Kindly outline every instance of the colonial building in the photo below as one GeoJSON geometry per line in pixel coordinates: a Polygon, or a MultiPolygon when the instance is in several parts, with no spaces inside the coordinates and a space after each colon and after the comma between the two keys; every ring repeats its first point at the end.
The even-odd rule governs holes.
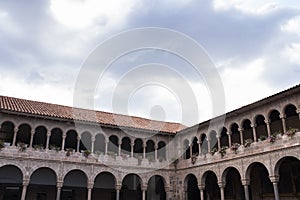
{"type": "Polygon", "coordinates": [[[233,200],[280,199],[293,200],[300,199],[300,131],[300,85],[225,114],[225,121],[220,128],[210,129],[211,120],[189,127],[175,123],[163,122],[97,111],[74,108],[58,105],[3,96],[0,97],[0,200],[99,200],[120,200],[163,200],[167,199],[194,200],[233,200]]]}

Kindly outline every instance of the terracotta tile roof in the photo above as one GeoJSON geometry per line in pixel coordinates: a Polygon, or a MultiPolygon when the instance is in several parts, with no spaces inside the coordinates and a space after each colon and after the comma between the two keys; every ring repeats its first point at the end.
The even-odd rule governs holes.
{"type": "Polygon", "coordinates": [[[187,127],[178,123],[166,122],[152,120],[139,117],[129,116],[119,114],[115,114],[101,111],[87,110],[89,109],[74,108],[66,106],[35,101],[22,99],[11,97],[4,96],[0,96],[0,111],[7,111],[19,113],[30,114],[42,116],[47,117],[51,117],[64,119],[98,123],[100,124],[141,129],[164,132],[169,133],[175,133],[187,127]]]}

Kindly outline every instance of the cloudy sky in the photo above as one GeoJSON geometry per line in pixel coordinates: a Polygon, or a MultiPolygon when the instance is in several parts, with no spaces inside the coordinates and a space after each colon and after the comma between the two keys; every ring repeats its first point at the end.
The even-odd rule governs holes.
{"type": "MultiPolygon", "coordinates": [[[[150,27],[159,27],[177,31],[189,36],[200,44],[212,60],[221,78],[224,87],[226,111],[230,111],[298,84],[300,75],[300,1],[294,0],[175,0],[123,0],[113,1],[91,0],[45,0],[11,1],[0,0],[0,95],[17,97],[71,106],[74,106],[74,89],[83,65],[91,53],[104,41],[122,32],[137,28],[150,27]]],[[[177,56],[163,51],[144,49],[121,57],[113,62],[109,67],[106,74],[99,78],[94,94],[93,104],[81,104],[77,106],[164,120],[181,122],[191,125],[212,117],[211,89],[207,86],[205,78],[194,74],[192,66],[177,56]],[[178,92],[178,90],[188,91],[190,88],[193,92],[195,101],[190,101],[191,96],[178,92]],[[195,111],[199,116],[183,120],[184,116],[195,111]],[[182,78],[189,84],[183,84],[182,78]],[[144,70],[138,70],[142,66],[144,70]]]]}

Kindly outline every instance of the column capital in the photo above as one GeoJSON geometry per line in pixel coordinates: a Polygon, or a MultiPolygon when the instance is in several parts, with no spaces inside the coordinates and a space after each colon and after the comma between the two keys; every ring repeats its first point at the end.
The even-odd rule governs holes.
{"type": "Polygon", "coordinates": [[[47,132],[47,136],[51,137],[49,136],[51,136],[51,132],[47,132]]]}
{"type": "Polygon", "coordinates": [[[121,184],[117,184],[116,186],[115,184],[115,189],[118,191],[120,191],[122,186],[121,184]]]}
{"type": "Polygon", "coordinates": [[[285,114],[281,114],[279,115],[280,119],[285,119],[286,117],[286,115],[285,114]]]}
{"type": "Polygon", "coordinates": [[[238,128],[239,133],[240,132],[244,131],[244,129],[242,128],[238,128]]]}
{"type": "Polygon", "coordinates": [[[221,188],[225,188],[226,184],[226,182],[218,182],[218,186],[221,188]]]}
{"type": "Polygon", "coordinates": [[[205,189],[205,185],[198,185],[199,190],[204,190],[205,189]]]}
{"type": "Polygon", "coordinates": [[[94,185],[94,183],[92,182],[88,182],[87,188],[90,189],[92,189],[94,185]]]}
{"type": "Polygon", "coordinates": [[[131,147],[133,147],[135,143],[133,142],[129,143],[131,144],[131,147]]]}
{"type": "Polygon", "coordinates": [[[232,133],[233,132],[229,131],[228,130],[227,135],[232,135],[232,133]]]}
{"type": "Polygon", "coordinates": [[[270,124],[270,120],[269,119],[265,119],[264,121],[267,125],[270,124]]]}
{"type": "Polygon", "coordinates": [[[35,134],[35,130],[31,130],[31,135],[34,135],[35,134]]]}
{"type": "Polygon", "coordinates": [[[24,186],[28,186],[29,184],[29,180],[25,179],[24,181],[23,179],[22,185],[24,186]]]}
{"type": "Polygon", "coordinates": [[[250,179],[241,179],[242,185],[246,186],[245,185],[247,186],[250,185],[250,179]]]}
{"type": "Polygon", "coordinates": [[[15,127],[14,130],[14,132],[18,132],[19,128],[17,127],[15,127]]]}
{"type": "Polygon", "coordinates": [[[67,135],[65,134],[67,133],[63,133],[62,136],[63,139],[65,139],[67,135]]]}
{"type": "Polygon", "coordinates": [[[57,188],[61,188],[63,185],[63,181],[57,181],[57,188]]]}
{"type": "Polygon", "coordinates": [[[146,191],[148,186],[145,184],[141,186],[141,190],[144,191],[146,191]]]}
{"type": "Polygon", "coordinates": [[[252,123],[249,125],[253,128],[254,128],[258,125],[256,123],[252,123]]]}
{"type": "Polygon", "coordinates": [[[275,175],[271,176],[269,176],[271,182],[274,183],[278,183],[279,181],[279,176],[275,175]]]}

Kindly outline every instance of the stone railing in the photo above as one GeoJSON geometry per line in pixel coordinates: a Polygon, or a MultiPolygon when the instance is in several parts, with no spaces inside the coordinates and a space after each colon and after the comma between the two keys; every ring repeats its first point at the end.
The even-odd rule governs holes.
{"type": "Polygon", "coordinates": [[[295,147],[300,147],[300,132],[296,132],[292,137],[285,135],[277,135],[277,136],[274,142],[272,142],[268,139],[262,141],[251,143],[250,147],[244,147],[243,145],[239,146],[237,150],[235,151],[229,148],[224,151],[226,151],[224,155],[216,151],[213,155],[210,153],[203,154],[196,157],[184,160],[185,159],[180,160],[177,166],[178,169],[182,169],[199,166],[203,165],[232,160],[235,159],[244,158],[248,156],[263,154],[274,151],[281,150],[288,148],[295,147]]]}

